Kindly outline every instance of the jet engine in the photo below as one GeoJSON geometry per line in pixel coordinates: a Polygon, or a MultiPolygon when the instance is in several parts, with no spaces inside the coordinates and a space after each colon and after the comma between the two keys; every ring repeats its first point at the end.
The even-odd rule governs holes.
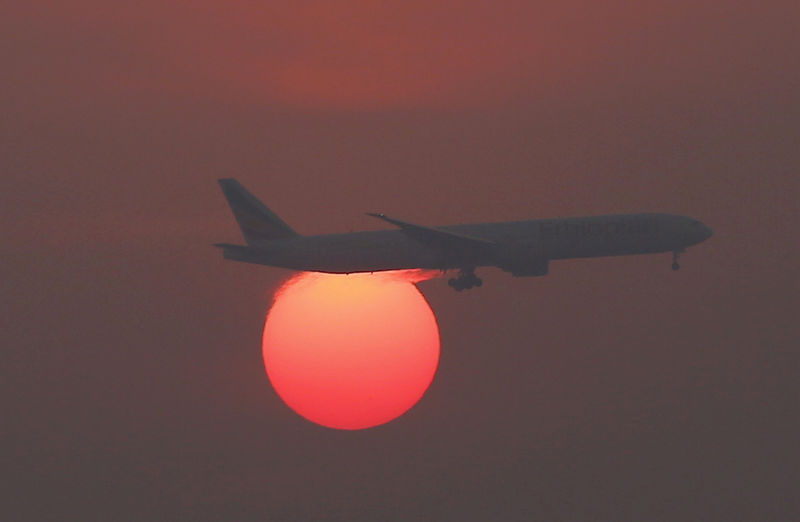
{"type": "Polygon", "coordinates": [[[543,256],[541,251],[533,245],[519,244],[514,244],[502,250],[498,260],[497,266],[503,270],[512,273],[513,276],[521,277],[530,276],[542,276],[547,275],[549,268],[549,260],[543,256]]]}
{"type": "Polygon", "coordinates": [[[502,266],[500,267],[506,271],[511,272],[513,276],[519,277],[534,276],[543,276],[548,274],[549,266],[549,260],[544,258],[532,258],[521,263],[520,260],[516,260],[513,264],[502,266]]]}

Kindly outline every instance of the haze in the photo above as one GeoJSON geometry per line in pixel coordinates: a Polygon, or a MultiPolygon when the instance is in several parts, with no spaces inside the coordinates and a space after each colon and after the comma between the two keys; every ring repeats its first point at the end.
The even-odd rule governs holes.
{"type": "Polygon", "coordinates": [[[413,2],[380,7],[371,2],[318,2],[145,2],[134,5],[91,1],[10,3],[0,8],[0,143],[1,339],[3,513],[8,520],[88,519],[131,520],[309,519],[796,520],[797,468],[798,225],[800,8],[796,2],[562,2],[557,6],[534,2],[413,2]],[[420,283],[440,322],[442,354],[437,377],[421,402],[397,421],[358,433],[339,433],[309,424],[288,410],[270,388],[261,361],[260,333],[272,293],[290,272],[223,261],[211,243],[241,239],[215,179],[235,176],[303,235],[385,227],[362,213],[377,211],[418,223],[443,224],[653,211],[693,216],[714,228],[714,237],[682,256],[680,273],[670,271],[670,254],[560,262],[544,278],[518,279],[487,269],[484,287],[458,294],[440,280],[420,283]]]}

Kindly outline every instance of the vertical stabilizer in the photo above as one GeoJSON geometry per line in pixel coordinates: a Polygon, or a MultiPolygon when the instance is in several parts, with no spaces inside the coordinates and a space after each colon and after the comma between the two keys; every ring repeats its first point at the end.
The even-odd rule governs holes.
{"type": "Polygon", "coordinates": [[[219,183],[245,239],[248,244],[259,243],[270,240],[291,238],[299,235],[248,191],[235,179],[220,179],[219,183]]]}

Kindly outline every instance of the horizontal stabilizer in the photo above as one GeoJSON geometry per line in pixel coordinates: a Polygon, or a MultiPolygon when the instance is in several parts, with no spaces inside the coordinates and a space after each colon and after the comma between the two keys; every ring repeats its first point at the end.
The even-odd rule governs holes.
{"type": "Polygon", "coordinates": [[[241,261],[251,261],[257,251],[252,248],[247,246],[222,243],[217,243],[212,246],[223,249],[223,258],[241,261]]]}

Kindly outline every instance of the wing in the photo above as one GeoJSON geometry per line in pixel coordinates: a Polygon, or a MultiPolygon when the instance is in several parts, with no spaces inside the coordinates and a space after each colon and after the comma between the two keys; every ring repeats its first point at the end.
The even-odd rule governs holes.
{"type": "Polygon", "coordinates": [[[494,250],[497,245],[495,242],[466,235],[454,233],[431,227],[427,227],[391,218],[381,213],[367,213],[367,215],[383,220],[398,227],[411,238],[427,246],[447,251],[465,252],[472,252],[476,251],[483,252],[494,250]]]}

